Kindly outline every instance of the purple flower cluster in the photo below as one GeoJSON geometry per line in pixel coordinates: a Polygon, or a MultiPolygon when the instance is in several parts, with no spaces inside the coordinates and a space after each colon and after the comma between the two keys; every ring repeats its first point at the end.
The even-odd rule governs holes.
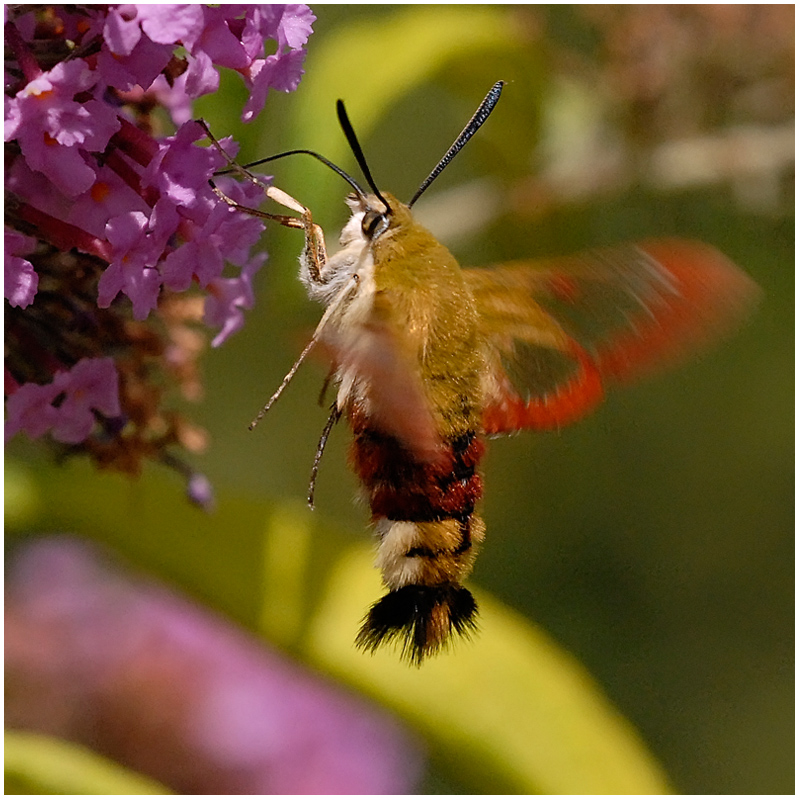
{"type": "Polygon", "coordinates": [[[79,743],[155,779],[179,793],[193,795],[374,795],[414,793],[425,765],[421,744],[386,712],[323,678],[174,592],[130,574],[86,542],[61,536],[33,538],[9,554],[5,584],[5,721],[10,728],[42,732],[79,743]]]}
{"type": "MultiPolygon", "coordinates": [[[[191,118],[191,100],[219,88],[219,66],[238,71],[250,91],[242,116],[246,122],[260,113],[269,90],[293,91],[298,83],[314,16],[305,5],[247,5],[114,4],[97,6],[5,6],[6,86],[5,121],[6,167],[5,296],[11,310],[12,341],[27,349],[6,363],[6,392],[10,394],[6,437],[21,430],[36,438],[49,431],[57,441],[77,443],[92,435],[91,418],[130,416],[122,391],[120,345],[130,345],[131,326],[124,327],[121,341],[86,347],[86,336],[79,345],[53,329],[51,313],[55,294],[62,295],[58,314],[84,326],[89,311],[96,320],[106,308],[119,317],[151,323],[170,294],[192,291],[206,306],[192,321],[220,329],[211,343],[216,347],[243,325],[243,310],[253,307],[252,279],[266,255],[250,255],[264,227],[260,220],[243,215],[218,199],[208,181],[226,162],[217,149],[199,144],[205,133],[191,118]],[[178,128],[172,136],[155,137],[153,110],[165,108],[178,128]],[[72,382],[82,399],[73,403],[72,382]]],[[[217,183],[243,205],[254,206],[264,199],[258,187],[228,178],[217,183]]],[[[224,139],[224,150],[234,156],[236,144],[224,139]]]]}
{"type": "Polygon", "coordinates": [[[112,358],[84,358],[70,370],[57,373],[53,381],[45,385],[26,383],[10,396],[7,403],[6,437],[12,436],[22,429],[30,438],[36,438],[48,432],[58,441],[69,443],[82,442],[91,432],[95,424],[94,409],[110,417],[117,417],[120,413],[116,368],[112,358]],[[56,408],[53,404],[59,396],[63,399],[56,408]]]}
{"type": "MultiPolygon", "coordinates": [[[[23,72],[21,80],[11,82],[13,93],[6,101],[5,142],[15,140],[21,153],[10,168],[6,186],[25,202],[57,219],[77,226],[86,236],[75,244],[110,261],[99,286],[99,305],[106,308],[121,290],[132,300],[136,318],[143,319],[156,305],[160,285],[182,292],[196,279],[203,289],[220,275],[225,259],[247,265],[247,251],[261,233],[258,220],[244,219],[218,201],[208,187],[208,179],[224,162],[216,151],[194,145],[203,135],[199,126],[185,119],[190,100],[219,87],[218,65],[240,71],[251,93],[243,117],[249,120],[261,110],[269,87],[291,92],[297,85],[313,16],[305,6],[228,5],[217,7],[170,5],[115,5],[104,11],[59,12],[60,22],[92,56],[62,61],[44,72],[28,47],[35,35],[36,19],[33,11],[6,22],[7,38],[23,72]],[[158,141],[136,129],[109,100],[109,91],[118,99],[135,88],[158,92],[182,125],[175,136],[158,141]],[[195,250],[210,234],[214,240],[214,256],[192,271],[192,254],[181,254],[184,247],[195,250]],[[184,71],[169,85],[164,74],[178,44],[186,48],[184,71]],[[264,58],[264,39],[276,39],[279,52],[264,58]],[[185,245],[170,244],[176,235],[185,245]]],[[[31,264],[11,262],[6,296],[12,301],[31,264]]],[[[27,279],[26,305],[36,292],[27,279]]]]}

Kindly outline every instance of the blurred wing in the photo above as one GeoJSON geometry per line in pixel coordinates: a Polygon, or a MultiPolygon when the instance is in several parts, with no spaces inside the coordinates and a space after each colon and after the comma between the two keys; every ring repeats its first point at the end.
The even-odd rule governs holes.
{"type": "Polygon", "coordinates": [[[488,346],[491,365],[484,422],[487,433],[509,432],[523,428],[544,429],[564,425],[584,415],[602,399],[607,381],[626,381],[671,362],[721,336],[745,315],[759,293],[752,281],[718,251],[700,243],[677,240],[658,240],[599,250],[569,258],[537,262],[518,262],[492,269],[465,270],[465,277],[475,296],[488,346]]]}
{"type": "Polygon", "coordinates": [[[360,398],[362,410],[367,414],[369,426],[395,438],[421,463],[434,462],[444,457],[441,440],[425,393],[416,358],[417,343],[410,335],[395,324],[388,292],[376,294],[369,318],[363,321],[347,336],[327,343],[332,346],[342,379],[340,387],[340,410],[346,403],[345,398],[360,398]]]}

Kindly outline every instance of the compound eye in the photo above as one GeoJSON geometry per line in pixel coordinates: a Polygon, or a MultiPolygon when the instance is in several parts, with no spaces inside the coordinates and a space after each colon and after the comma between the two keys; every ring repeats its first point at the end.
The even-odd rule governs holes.
{"type": "Polygon", "coordinates": [[[386,215],[369,209],[364,215],[362,219],[362,232],[366,238],[371,240],[381,233],[387,227],[388,223],[386,215]]]}

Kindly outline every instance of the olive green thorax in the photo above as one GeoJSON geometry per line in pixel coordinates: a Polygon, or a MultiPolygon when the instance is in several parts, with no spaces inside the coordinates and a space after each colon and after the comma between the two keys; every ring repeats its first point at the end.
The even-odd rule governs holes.
{"type": "Polygon", "coordinates": [[[374,260],[375,306],[387,310],[396,329],[409,338],[417,357],[424,386],[440,433],[449,438],[480,429],[482,346],[479,336],[476,304],[455,258],[432,234],[415,220],[410,209],[391,195],[383,193],[391,209],[388,228],[373,241],[371,246],[374,260]]]}

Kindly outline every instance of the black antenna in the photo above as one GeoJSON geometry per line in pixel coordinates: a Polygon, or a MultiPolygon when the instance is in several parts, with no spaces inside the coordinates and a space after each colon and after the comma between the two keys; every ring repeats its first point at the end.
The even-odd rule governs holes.
{"type": "Polygon", "coordinates": [[[389,205],[381,194],[372,177],[363,152],[352,126],[347,115],[343,101],[340,98],[337,102],[337,113],[339,120],[341,126],[354,155],[366,179],[368,184],[378,198],[385,206],[387,213],[390,211],[389,205]]]}
{"type": "Polygon", "coordinates": [[[478,130],[488,118],[500,98],[505,81],[498,81],[492,87],[473,116],[450,148],[422,184],[408,204],[411,207],[467,142],[478,130]]]}
{"type": "MultiPolygon", "coordinates": [[[[312,156],[330,168],[348,182],[362,200],[366,200],[366,194],[362,188],[349,174],[332,162],[323,156],[313,151],[304,149],[297,149],[284,152],[243,165],[242,169],[248,169],[257,166],[289,156],[297,154],[306,154],[312,156]]],[[[225,169],[214,174],[226,174],[232,171],[231,169],[225,169]]]]}

